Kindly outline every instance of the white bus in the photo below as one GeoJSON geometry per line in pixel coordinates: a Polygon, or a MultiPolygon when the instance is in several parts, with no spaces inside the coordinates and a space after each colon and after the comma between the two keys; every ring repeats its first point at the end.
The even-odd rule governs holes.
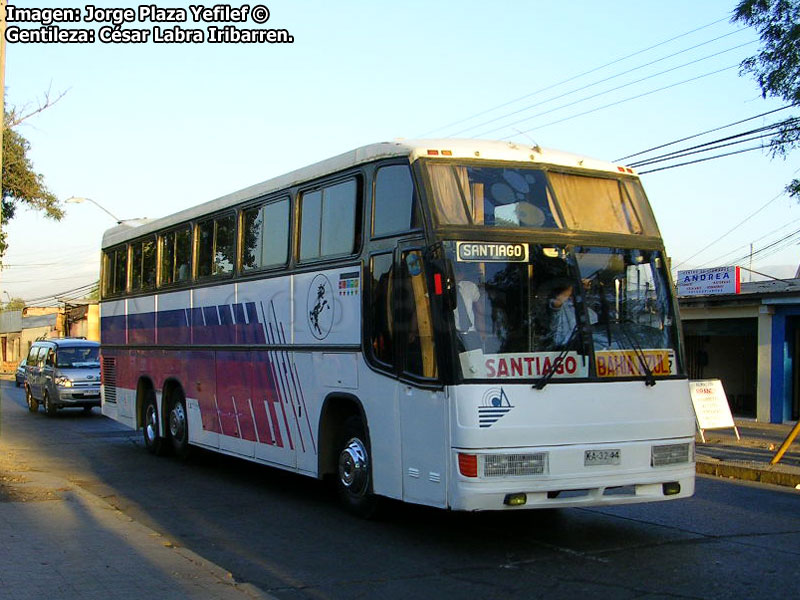
{"type": "Polygon", "coordinates": [[[156,455],[170,449],[183,457],[195,445],[318,478],[333,478],[345,507],[364,516],[373,512],[379,497],[466,511],[619,504],[689,497],[694,491],[694,426],[675,299],[660,235],[637,175],[629,168],[561,152],[508,143],[468,140],[421,140],[370,145],[160,219],[109,230],[103,240],[101,319],[103,414],[143,431],[145,446],[156,455]]]}

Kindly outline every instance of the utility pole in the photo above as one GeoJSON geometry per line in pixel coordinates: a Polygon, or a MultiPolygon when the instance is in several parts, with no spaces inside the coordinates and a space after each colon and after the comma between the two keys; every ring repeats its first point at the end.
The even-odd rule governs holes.
{"type": "MultiPolygon", "coordinates": [[[[5,38],[6,30],[6,12],[7,0],[0,0],[0,120],[0,159],[0,233],[2,233],[2,227],[3,211],[2,200],[3,196],[2,189],[3,157],[2,141],[4,137],[5,125],[5,80],[6,46],[5,38]]],[[[0,262],[2,257],[0,254],[0,262]]]]}

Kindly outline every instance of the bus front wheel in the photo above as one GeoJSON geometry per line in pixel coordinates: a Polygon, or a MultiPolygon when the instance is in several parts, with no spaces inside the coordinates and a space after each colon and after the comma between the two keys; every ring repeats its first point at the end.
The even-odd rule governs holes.
{"type": "Polygon", "coordinates": [[[371,459],[364,425],[359,417],[351,416],[345,422],[339,448],[336,483],[337,487],[337,492],[341,502],[348,511],[360,517],[369,518],[375,515],[378,503],[377,497],[372,493],[371,470],[371,459]]]}

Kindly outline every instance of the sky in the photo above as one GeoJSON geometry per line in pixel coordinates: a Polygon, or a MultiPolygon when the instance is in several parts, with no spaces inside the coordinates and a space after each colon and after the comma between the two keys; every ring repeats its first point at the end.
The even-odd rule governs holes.
{"type": "MultiPolygon", "coordinates": [[[[405,138],[475,137],[537,144],[610,161],[783,107],[781,100],[763,98],[752,76],[739,74],[739,63],[759,50],[756,31],[729,23],[735,0],[543,1],[368,1],[265,0],[269,14],[266,24],[236,23],[237,28],[286,29],[293,43],[259,44],[165,43],[7,44],[6,104],[24,112],[63,93],[61,100],[17,127],[30,143],[29,157],[51,191],[62,201],[73,196],[90,198],[119,219],[161,217],[369,143],[405,138]]],[[[793,277],[800,262],[800,205],[782,192],[787,183],[800,172],[800,152],[784,160],[759,150],[641,175],[674,268],[700,268],[738,264],[773,277],[793,277]]],[[[92,203],[64,204],[66,215],[59,223],[22,208],[7,227],[9,245],[0,274],[0,298],[20,297],[34,304],[51,304],[98,279],[102,234],[115,220],[92,203]]],[[[785,110],[667,148],[665,152],[767,125],[790,113],[785,110]]],[[[84,19],[86,6],[78,2],[12,2],[18,8],[79,8],[84,19]]],[[[185,8],[189,20],[177,26],[202,30],[222,23],[194,23],[186,3],[157,0],[156,8],[185,8]]],[[[175,23],[136,21],[122,24],[124,29],[172,29],[175,23]]],[[[131,2],[96,0],[99,8],[138,7],[131,2]]],[[[97,29],[110,23],[59,23],[59,27],[97,29]]],[[[722,149],[710,155],[753,147],[758,141],[722,149]]],[[[40,28],[40,23],[8,23],[23,28],[40,28]]],[[[743,270],[742,281],[764,279],[743,270]]]]}

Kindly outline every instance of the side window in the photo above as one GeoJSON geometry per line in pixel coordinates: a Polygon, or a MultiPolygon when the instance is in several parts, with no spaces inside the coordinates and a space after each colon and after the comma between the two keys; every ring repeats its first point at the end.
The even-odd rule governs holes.
{"type": "Polygon", "coordinates": [[[429,295],[428,297],[423,266],[422,254],[418,249],[402,252],[401,261],[401,272],[397,282],[395,320],[400,348],[399,354],[403,359],[403,371],[414,376],[426,378],[437,378],[437,370],[429,295]]]}
{"type": "Polygon", "coordinates": [[[168,285],[175,282],[174,273],[175,245],[175,240],[176,232],[172,231],[159,235],[159,242],[161,262],[160,285],[168,285]]]}
{"type": "Polygon", "coordinates": [[[421,224],[418,203],[410,168],[405,165],[392,165],[377,169],[374,190],[374,201],[372,235],[379,236],[400,233],[419,228],[421,224]]]}
{"type": "Polygon", "coordinates": [[[301,199],[300,260],[306,260],[353,253],[357,247],[357,225],[358,187],[356,179],[351,179],[326,187],[319,190],[303,193],[301,199]]]}
{"type": "Polygon", "coordinates": [[[288,249],[290,225],[289,212],[290,203],[288,197],[278,201],[244,210],[242,218],[243,235],[242,270],[247,271],[286,264],[288,257],[288,249]]]}
{"type": "Polygon", "coordinates": [[[369,325],[369,340],[373,357],[380,363],[390,368],[394,365],[393,348],[393,325],[391,296],[393,288],[393,254],[383,254],[371,257],[370,269],[371,277],[366,317],[369,325]]]}
{"type": "Polygon", "coordinates": [[[55,358],[56,356],[55,350],[51,348],[47,352],[46,356],[45,361],[46,366],[50,366],[51,367],[55,366],[56,360],[55,358]]]}
{"type": "Polygon", "coordinates": [[[38,366],[37,364],[39,349],[40,348],[36,346],[32,346],[30,350],[28,355],[26,364],[32,366],[38,366]]]}
{"type": "Polygon", "coordinates": [[[191,273],[191,227],[187,225],[179,229],[159,235],[159,243],[161,255],[161,273],[160,285],[167,285],[189,280],[191,273]]]}
{"type": "Polygon", "coordinates": [[[236,223],[235,216],[231,214],[200,222],[197,226],[197,277],[220,276],[232,274],[235,260],[236,223]]]}
{"type": "Polygon", "coordinates": [[[156,264],[156,248],[154,239],[149,239],[131,244],[131,291],[149,290],[155,288],[156,264]]]}
{"type": "Polygon", "coordinates": [[[175,244],[174,281],[179,282],[188,281],[191,277],[192,241],[192,233],[191,226],[188,225],[176,231],[175,244]]]}
{"type": "Polygon", "coordinates": [[[125,292],[127,280],[127,246],[122,247],[106,252],[104,257],[105,263],[104,273],[103,292],[104,296],[110,296],[119,295],[125,292]]]}

